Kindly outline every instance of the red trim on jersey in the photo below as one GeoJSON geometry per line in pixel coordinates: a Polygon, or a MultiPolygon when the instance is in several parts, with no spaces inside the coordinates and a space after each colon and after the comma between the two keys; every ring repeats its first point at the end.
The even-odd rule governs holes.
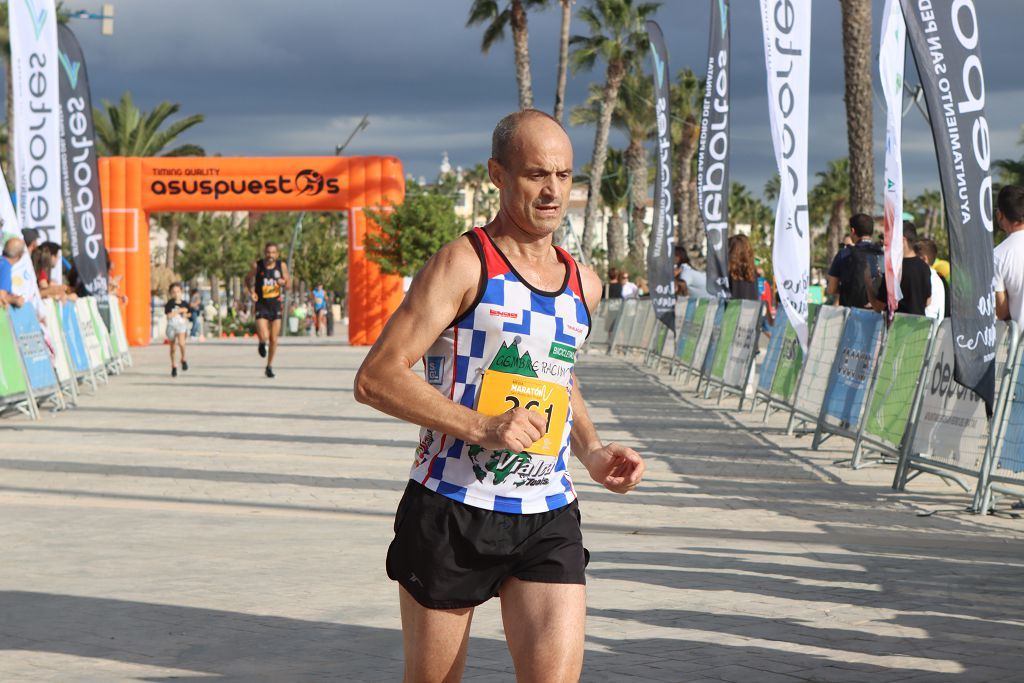
{"type": "Polygon", "coordinates": [[[585,297],[583,291],[580,271],[577,264],[571,255],[563,248],[556,246],[554,247],[570,271],[569,275],[568,288],[582,300],[585,301],[585,297]]]}
{"type": "Polygon", "coordinates": [[[479,237],[484,257],[484,264],[486,268],[486,279],[497,277],[511,271],[505,260],[497,250],[490,237],[483,228],[477,227],[472,231],[479,237]]]}

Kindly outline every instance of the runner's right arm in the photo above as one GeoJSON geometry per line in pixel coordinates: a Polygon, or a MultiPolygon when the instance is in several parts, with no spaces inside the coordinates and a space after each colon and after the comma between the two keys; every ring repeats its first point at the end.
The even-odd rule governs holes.
{"type": "Polygon", "coordinates": [[[407,295],[364,360],[355,378],[354,391],[356,400],[400,419],[451,435],[464,441],[491,449],[524,450],[542,436],[546,420],[539,413],[520,408],[495,416],[487,416],[454,402],[434,389],[414,368],[443,331],[472,304],[478,286],[481,268],[479,259],[468,238],[463,237],[443,247],[415,277],[407,295]]]}
{"type": "Polygon", "coordinates": [[[254,288],[254,285],[257,269],[258,262],[254,262],[248,274],[245,276],[244,283],[245,290],[252,300],[256,302],[257,298],[254,288]]]}

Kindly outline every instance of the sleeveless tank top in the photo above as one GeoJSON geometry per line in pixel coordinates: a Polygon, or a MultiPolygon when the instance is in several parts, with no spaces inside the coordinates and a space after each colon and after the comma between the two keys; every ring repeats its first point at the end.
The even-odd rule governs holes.
{"type": "Polygon", "coordinates": [[[539,513],[568,505],[577,497],[567,468],[570,451],[572,372],[577,352],[589,334],[590,320],[577,264],[565,250],[554,247],[567,273],[560,289],[551,293],[534,288],[522,278],[482,228],[467,233],[481,261],[481,278],[474,304],[441,335],[422,358],[426,380],[450,400],[491,416],[518,406],[537,411],[547,418],[546,435],[524,452],[493,451],[427,428],[421,430],[410,478],[443,495],[466,504],[505,513],[539,513]]]}
{"type": "Polygon", "coordinates": [[[275,260],[272,266],[267,266],[264,258],[258,261],[255,283],[256,291],[259,301],[280,300],[281,294],[281,289],[278,281],[283,275],[280,265],[280,260],[275,260]]]}

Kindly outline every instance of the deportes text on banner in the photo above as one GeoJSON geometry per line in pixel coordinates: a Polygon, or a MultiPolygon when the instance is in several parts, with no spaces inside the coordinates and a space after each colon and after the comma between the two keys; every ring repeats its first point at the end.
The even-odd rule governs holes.
{"type": "Polygon", "coordinates": [[[675,329],[675,289],[673,273],[674,239],[672,219],[671,183],[670,168],[672,163],[670,137],[668,55],[662,32],[656,22],[648,21],[646,27],[650,42],[654,66],[655,106],[657,129],[656,176],[654,192],[654,217],[647,255],[648,275],[652,302],[656,316],[669,329],[675,329]]]}
{"type": "Polygon", "coordinates": [[[898,301],[903,297],[900,287],[903,255],[903,185],[901,152],[902,116],[902,96],[904,76],[906,37],[906,27],[899,5],[899,0],[886,0],[882,21],[879,58],[879,74],[886,105],[886,122],[884,186],[884,227],[885,277],[890,319],[895,313],[898,301]]]}
{"type": "Polygon", "coordinates": [[[951,261],[956,266],[951,283],[951,313],[956,381],[978,393],[990,409],[994,400],[996,333],[994,321],[994,288],[992,192],[990,171],[991,155],[989,128],[984,111],[985,86],[979,47],[979,26],[974,0],[957,0],[940,3],[903,2],[907,32],[918,69],[930,118],[945,204],[951,261]]]}
{"type": "MultiPolygon", "coordinates": [[[[23,0],[8,3],[14,119],[14,162],[18,217],[21,228],[34,228],[40,232],[41,241],[51,241],[61,245],[60,197],[58,60],[55,0],[23,0]]],[[[56,268],[52,278],[54,282],[62,282],[62,272],[56,268]]]]}
{"type": "Polygon", "coordinates": [[[773,250],[773,267],[779,295],[802,347],[807,348],[807,324],[810,253],[807,195],[807,166],[811,0],[761,0],[771,133],[780,177],[779,201],[776,211],[773,250]]]}
{"type": "Polygon", "coordinates": [[[81,282],[89,295],[105,300],[108,294],[106,253],[104,247],[104,232],[92,106],[87,72],[81,47],[70,28],[61,24],[58,28],[60,74],[60,99],[62,118],[60,157],[64,214],[73,260],[81,282]]]}
{"type": "Polygon", "coordinates": [[[725,298],[730,296],[728,269],[729,128],[730,83],[729,78],[729,0],[711,0],[711,16],[706,81],[700,128],[697,189],[699,207],[706,231],[707,247],[707,287],[709,295],[725,298]]]}

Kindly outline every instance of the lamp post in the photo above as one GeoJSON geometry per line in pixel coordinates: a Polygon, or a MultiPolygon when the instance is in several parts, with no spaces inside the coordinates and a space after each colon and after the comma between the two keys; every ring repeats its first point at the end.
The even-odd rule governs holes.
{"type": "MultiPolygon", "coordinates": [[[[289,248],[287,263],[294,265],[294,253],[300,241],[302,228],[305,212],[300,212],[294,228],[289,248]]],[[[366,114],[361,119],[345,141],[341,144],[335,146],[335,155],[339,157],[358,132],[368,127],[369,123],[368,114],[366,114]]],[[[291,285],[285,291],[283,306],[285,316],[284,333],[287,337],[289,333],[288,321],[289,313],[289,292],[291,285]]]]}
{"type": "Polygon", "coordinates": [[[97,20],[101,21],[101,34],[107,36],[113,35],[114,29],[114,8],[113,3],[103,3],[101,7],[101,11],[99,14],[85,10],[81,10],[73,11],[68,13],[68,18],[81,19],[97,20]]]}

